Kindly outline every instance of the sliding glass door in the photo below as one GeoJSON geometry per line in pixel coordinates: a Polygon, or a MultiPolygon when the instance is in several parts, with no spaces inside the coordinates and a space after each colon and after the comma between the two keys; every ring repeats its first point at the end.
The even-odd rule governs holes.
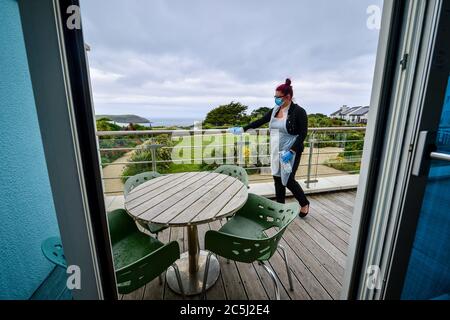
{"type": "Polygon", "coordinates": [[[408,110],[408,120],[405,127],[406,136],[404,140],[398,142],[405,151],[400,157],[400,166],[394,179],[393,194],[393,205],[384,213],[389,219],[380,252],[383,279],[376,297],[388,299],[449,299],[450,287],[450,147],[450,95],[449,91],[450,57],[450,3],[446,1],[429,1],[423,12],[424,19],[422,39],[417,54],[418,63],[415,72],[414,80],[405,94],[411,94],[411,102],[400,106],[408,110]]]}
{"type": "Polygon", "coordinates": [[[405,282],[402,293],[402,299],[450,299],[450,171],[450,77],[449,79],[443,105],[444,105],[436,139],[436,150],[430,154],[431,164],[429,172],[419,218],[407,271],[405,282]]]}
{"type": "Polygon", "coordinates": [[[423,299],[446,298],[450,290],[449,247],[450,231],[450,193],[449,136],[450,118],[449,101],[450,43],[448,35],[450,28],[450,2],[438,0],[422,1],[412,0],[408,1],[396,1],[392,11],[398,22],[386,33],[393,39],[388,46],[391,54],[384,60],[382,54],[378,56],[380,80],[374,83],[372,104],[378,108],[376,125],[369,122],[368,133],[373,136],[374,145],[371,152],[365,152],[366,167],[363,171],[355,209],[354,229],[349,254],[354,257],[354,262],[350,261],[346,276],[346,295],[342,298],[359,299],[423,299]],[[399,35],[394,38],[396,29],[399,35]]]}

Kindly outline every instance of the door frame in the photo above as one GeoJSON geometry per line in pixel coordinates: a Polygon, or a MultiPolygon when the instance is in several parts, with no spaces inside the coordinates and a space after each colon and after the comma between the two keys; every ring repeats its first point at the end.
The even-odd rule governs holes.
{"type": "MultiPolygon", "coordinates": [[[[114,269],[104,202],[90,83],[82,29],[69,30],[65,25],[68,5],[79,5],[79,0],[40,0],[18,0],[19,5],[37,110],[58,222],[68,263],[80,266],[82,271],[82,290],[72,292],[75,299],[117,299],[114,269]]],[[[400,61],[403,57],[404,45],[409,39],[405,29],[413,1],[398,0],[385,0],[383,7],[383,18],[377,57],[370,112],[362,161],[364,165],[361,170],[342,296],[346,299],[394,298],[402,287],[403,279],[397,280],[392,275],[406,268],[412,242],[418,215],[402,215],[399,211],[394,212],[380,231],[375,224],[384,213],[376,204],[387,196],[381,192],[379,179],[386,171],[386,161],[392,157],[383,151],[391,137],[387,135],[398,91],[400,61]],[[383,263],[390,269],[385,274],[385,284],[382,290],[368,292],[365,283],[367,266],[374,262],[383,263]],[[393,252],[387,257],[382,255],[385,251],[391,244],[393,252]],[[372,251],[368,250],[377,241],[381,241],[372,251]],[[391,219],[397,214],[400,219],[391,219]]],[[[423,188],[409,189],[401,202],[403,213],[422,200],[426,178],[417,178],[423,188]]],[[[434,129],[439,122],[439,118],[422,116],[419,130],[434,129]]],[[[403,90],[413,90],[413,75],[401,85],[403,90]]],[[[438,99],[428,96],[427,105],[434,105],[438,99]]],[[[429,0],[430,6],[442,4],[442,0],[429,0]]],[[[417,143],[416,136],[411,134],[413,147],[417,143]]],[[[406,173],[410,166],[398,166],[406,173]]],[[[412,159],[414,149],[409,151],[408,159],[412,159]]],[[[430,78],[429,85],[439,85],[430,78]]],[[[408,61],[408,68],[413,69],[408,61]]],[[[417,64],[421,61],[413,59],[417,64]]]]}
{"type": "Polygon", "coordinates": [[[70,15],[66,9],[71,5],[79,5],[77,0],[18,0],[29,67],[44,150],[62,243],[68,265],[79,267],[81,288],[72,290],[73,299],[117,299],[117,293],[114,269],[101,181],[100,164],[95,133],[95,120],[92,106],[90,85],[83,36],[81,30],[67,28],[66,21],[70,15]]]}
{"type": "Polygon", "coordinates": [[[418,147],[419,132],[425,130],[437,130],[447,81],[442,81],[444,75],[448,80],[448,60],[440,59],[442,52],[449,52],[446,44],[434,51],[436,41],[444,37],[443,30],[449,26],[443,26],[443,15],[448,15],[448,4],[440,0],[421,1],[411,0],[406,2],[393,4],[389,1],[385,1],[385,14],[394,13],[391,23],[398,25],[387,33],[399,44],[390,43],[383,52],[383,45],[389,43],[382,31],[380,38],[380,45],[382,52],[378,52],[376,72],[371,104],[378,116],[370,115],[366,144],[362,161],[366,164],[362,169],[354,215],[353,228],[350,243],[349,258],[345,276],[343,298],[356,299],[399,299],[401,294],[426,183],[426,176],[414,177],[411,174],[418,147]],[[434,110],[433,114],[421,112],[425,107],[434,110]],[[375,287],[368,286],[375,276],[375,287]],[[372,131],[377,124],[378,136],[372,131]],[[375,275],[373,266],[379,268],[375,275]]]}
{"type": "Polygon", "coordinates": [[[409,125],[410,136],[407,142],[413,150],[408,158],[408,166],[400,173],[407,178],[405,186],[397,192],[403,196],[397,210],[399,218],[393,230],[392,239],[389,243],[389,250],[386,254],[386,267],[385,286],[379,297],[386,299],[400,299],[403,289],[421,210],[429,175],[431,153],[435,147],[435,138],[425,148],[425,156],[419,148],[420,132],[428,132],[433,136],[438,130],[444,105],[444,101],[450,73],[450,42],[448,38],[450,31],[450,1],[428,1],[427,24],[424,35],[424,41],[422,49],[422,59],[419,69],[423,74],[416,79],[419,90],[415,90],[413,98],[413,105],[415,109],[415,117],[411,117],[409,125]],[[413,172],[415,159],[426,157],[420,175],[416,176],[413,172]]]}
{"type": "Polygon", "coordinates": [[[378,45],[371,99],[362,159],[364,164],[361,168],[359,181],[352,219],[352,228],[347,255],[347,260],[341,294],[341,300],[354,300],[359,298],[358,294],[360,289],[362,276],[365,272],[364,262],[366,254],[366,248],[370,242],[368,235],[372,218],[372,207],[375,201],[375,191],[377,187],[377,181],[381,167],[381,156],[384,144],[387,120],[389,116],[389,107],[391,103],[396,71],[398,67],[398,59],[405,15],[404,13],[406,5],[404,0],[385,0],[383,6],[382,19],[378,45]]]}

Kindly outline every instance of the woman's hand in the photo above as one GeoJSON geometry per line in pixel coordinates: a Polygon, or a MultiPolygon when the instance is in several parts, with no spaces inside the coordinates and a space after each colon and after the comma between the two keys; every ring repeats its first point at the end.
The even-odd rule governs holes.
{"type": "Polygon", "coordinates": [[[228,129],[228,132],[233,134],[236,135],[242,135],[240,134],[244,133],[244,129],[241,127],[233,127],[228,129]]]}
{"type": "Polygon", "coordinates": [[[287,163],[291,161],[293,159],[294,155],[294,153],[290,150],[288,151],[284,151],[281,156],[281,160],[283,163],[287,163]]]}

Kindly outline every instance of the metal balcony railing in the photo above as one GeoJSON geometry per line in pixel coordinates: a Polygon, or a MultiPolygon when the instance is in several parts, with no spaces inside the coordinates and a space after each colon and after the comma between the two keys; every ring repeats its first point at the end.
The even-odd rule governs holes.
{"type": "MultiPolygon", "coordinates": [[[[188,164],[207,165],[195,170],[208,170],[204,167],[225,164],[234,164],[244,167],[252,178],[258,173],[263,173],[251,182],[255,183],[265,181],[264,172],[270,172],[270,134],[268,129],[259,129],[240,136],[234,136],[226,133],[226,129],[195,129],[193,130],[157,130],[135,131],[101,131],[97,132],[98,143],[102,167],[115,166],[125,169],[135,166],[136,170],[133,175],[143,171],[158,171],[159,166],[164,166],[163,173],[188,171],[190,167],[182,166],[188,164]],[[126,155],[126,161],[119,159],[126,155]],[[182,157],[173,156],[181,153],[182,157]]],[[[321,177],[340,174],[346,175],[359,173],[362,151],[366,127],[324,127],[309,129],[297,177],[304,178],[307,188],[321,177]]],[[[111,176],[103,176],[103,181],[124,180],[130,176],[122,173],[111,176]]],[[[123,190],[107,190],[106,193],[119,193],[123,190]]]]}

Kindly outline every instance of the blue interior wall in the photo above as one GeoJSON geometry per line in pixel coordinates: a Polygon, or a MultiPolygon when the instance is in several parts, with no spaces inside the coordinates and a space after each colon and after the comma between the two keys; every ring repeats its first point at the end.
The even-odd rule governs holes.
{"type": "Polygon", "coordinates": [[[40,247],[41,241],[47,237],[59,234],[48,177],[28,67],[18,7],[16,0],[0,0],[0,148],[1,152],[0,173],[0,299],[28,299],[52,269],[52,265],[43,257],[40,247]]]}

